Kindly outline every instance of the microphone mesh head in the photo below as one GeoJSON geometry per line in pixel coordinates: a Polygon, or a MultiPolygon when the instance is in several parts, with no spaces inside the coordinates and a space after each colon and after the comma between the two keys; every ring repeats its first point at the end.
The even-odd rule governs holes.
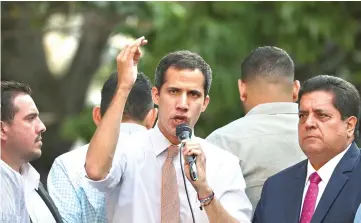
{"type": "Polygon", "coordinates": [[[176,137],[177,135],[178,139],[183,140],[179,138],[181,137],[179,136],[181,136],[185,133],[188,133],[190,138],[192,134],[192,129],[186,124],[183,123],[183,124],[178,125],[176,128],[176,137]]]}

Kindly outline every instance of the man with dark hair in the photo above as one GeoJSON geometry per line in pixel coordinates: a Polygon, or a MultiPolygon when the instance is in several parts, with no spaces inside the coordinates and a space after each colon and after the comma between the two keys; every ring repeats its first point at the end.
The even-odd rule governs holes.
{"type": "Polygon", "coordinates": [[[40,158],[41,154],[42,139],[41,134],[47,130],[39,117],[39,112],[31,96],[31,90],[29,86],[24,84],[13,81],[1,81],[1,158],[0,162],[1,176],[1,219],[5,222],[24,222],[43,223],[62,222],[61,218],[53,202],[45,190],[40,181],[40,174],[28,162],[40,158]]]}
{"type": "Polygon", "coordinates": [[[326,75],[319,75],[306,81],[299,93],[299,122],[298,126],[299,144],[307,159],[271,177],[265,182],[260,200],[256,209],[253,221],[265,223],[270,222],[287,223],[285,222],[316,223],[324,222],[331,223],[352,223],[361,200],[361,162],[360,150],[354,142],[356,137],[360,111],[360,95],[352,84],[340,78],[326,75]]]}
{"type": "MultiPolygon", "coordinates": [[[[144,73],[139,72],[135,83],[131,90],[131,92],[128,97],[123,114],[122,123],[135,122],[146,127],[148,129],[152,128],[154,123],[154,119],[156,115],[156,110],[154,110],[154,104],[152,100],[151,90],[152,84],[148,77],[143,74],[144,73]]],[[[101,91],[101,96],[100,115],[104,116],[105,113],[111,102],[113,96],[114,96],[118,81],[117,73],[115,71],[105,83],[101,91]]]]}
{"type": "Polygon", "coordinates": [[[152,89],[153,102],[159,106],[158,123],[152,130],[140,133],[125,140],[118,139],[119,127],[113,123],[121,119],[125,101],[135,80],[134,69],[141,56],[139,47],[147,43],[143,36],[121,51],[117,57],[118,76],[120,83],[111,104],[91,141],[87,155],[85,169],[92,185],[100,190],[117,197],[108,203],[109,222],[124,222],[128,223],[145,222],[192,222],[192,217],[197,223],[206,222],[250,222],[251,212],[251,205],[244,191],[245,184],[237,157],[207,142],[203,139],[193,136],[184,143],[183,151],[178,148],[181,144],[176,134],[176,127],[180,124],[187,124],[190,128],[194,127],[200,115],[206,108],[210,99],[208,94],[211,84],[211,70],[208,64],[197,54],[187,51],[179,51],[168,54],[159,62],[155,75],[155,85],[152,89]],[[185,158],[189,156],[195,156],[198,175],[195,179],[190,177],[190,166],[185,158]]]}
{"type": "MultiPolygon", "coordinates": [[[[57,206],[62,217],[65,222],[90,223],[88,222],[107,223],[106,210],[105,195],[89,185],[85,177],[84,164],[89,144],[64,154],[55,159],[48,177],[48,184],[49,192],[54,201],[57,206]]],[[[147,130],[153,127],[157,115],[157,111],[154,107],[151,94],[152,85],[149,79],[142,73],[138,73],[136,81],[131,90],[125,105],[121,122],[121,133],[130,134],[147,130]]],[[[109,106],[116,91],[118,83],[117,73],[113,72],[103,86],[101,92],[101,105],[93,107],[93,120],[97,127],[109,106]]]]}
{"type": "Polygon", "coordinates": [[[243,61],[241,67],[241,78],[238,82],[240,96],[246,115],[242,118],[236,120],[227,125],[216,130],[205,139],[230,152],[239,157],[240,161],[240,165],[244,175],[246,183],[246,193],[250,200],[254,210],[259,200],[264,182],[269,177],[305,158],[299,147],[297,134],[298,112],[297,103],[293,103],[297,100],[300,84],[296,79],[294,82],[294,63],[287,53],[283,50],[277,47],[265,46],[253,50],[243,61]]]}

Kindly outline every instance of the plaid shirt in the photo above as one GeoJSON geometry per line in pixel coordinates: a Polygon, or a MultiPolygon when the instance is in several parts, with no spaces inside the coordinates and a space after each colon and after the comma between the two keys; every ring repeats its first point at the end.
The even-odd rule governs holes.
{"type": "MultiPolygon", "coordinates": [[[[47,181],[48,190],[50,195],[57,207],[64,221],[68,223],[107,223],[105,194],[100,192],[89,184],[86,178],[86,174],[84,167],[88,145],[85,145],[81,147],[64,154],[55,159],[49,174],[47,181]]],[[[122,123],[120,132],[131,134],[135,132],[147,130],[146,128],[136,124],[122,123]]]]}

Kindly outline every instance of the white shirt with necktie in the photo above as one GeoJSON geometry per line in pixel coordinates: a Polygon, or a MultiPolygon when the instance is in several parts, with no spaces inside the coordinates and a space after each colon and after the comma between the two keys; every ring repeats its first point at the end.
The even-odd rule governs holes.
{"type": "MultiPolygon", "coordinates": [[[[325,164],[317,171],[314,169],[309,160],[308,159],[307,169],[307,173],[305,187],[303,192],[303,196],[301,208],[302,209],[307,190],[310,184],[310,180],[309,179],[311,174],[315,172],[317,172],[321,179],[320,183],[318,185],[319,190],[318,193],[315,208],[316,209],[318,204],[327,185],[334,171],[334,170],[344,155],[348,150],[350,148],[351,144],[350,143],[346,149],[334,157],[325,164]]],[[[301,209],[300,214],[301,216],[302,211],[301,209]]]]}
{"type": "MultiPolygon", "coordinates": [[[[93,181],[89,179],[90,183],[99,190],[107,193],[107,209],[109,222],[118,223],[124,222],[129,223],[147,222],[148,223],[159,223],[161,214],[161,194],[162,168],[167,156],[167,149],[171,144],[156,126],[155,128],[144,132],[137,133],[129,137],[124,135],[119,140],[110,171],[106,178],[100,181],[93,181]]],[[[216,198],[227,212],[241,222],[250,222],[252,210],[251,204],[245,193],[245,182],[239,165],[239,161],[237,157],[207,142],[203,139],[196,137],[192,137],[192,140],[198,141],[201,145],[206,157],[206,165],[207,181],[209,185],[213,190],[216,198]]],[[[178,154],[173,161],[176,171],[179,191],[180,207],[180,219],[182,223],[192,222],[191,212],[188,203],[183,180],[180,163],[180,155],[178,154]]],[[[199,210],[200,204],[197,197],[197,194],[190,182],[186,178],[186,183],[193,212],[197,223],[209,222],[205,210],[199,210]]]]}

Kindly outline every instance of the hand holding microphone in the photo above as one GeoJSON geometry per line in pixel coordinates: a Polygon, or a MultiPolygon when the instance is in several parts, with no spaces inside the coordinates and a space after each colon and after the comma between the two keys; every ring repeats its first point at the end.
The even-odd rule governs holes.
{"type": "MultiPolygon", "coordinates": [[[[182,143],[181,148],[184,148],[185,145],[187,140],[190,140],[192,133],[192,129],[186,124],[181,124],[176,127],[176,134],[179,140],[182,143]]],[[[189,172],[190,174],[191,179],[194,181],[198,180],[198,177],[196,165],[196,157],[193,153],[192,155],[185,156],[185,159],[188,163],[190,170],[189,172]]]]}
{"type": "Polygon", "coordinates": [[[180,124],[182,125],[177,126],[176,134],[178,138],[184,146],[182,153],[185,159],[184,164],[185,175],[198,193],[205,191],[209,192],[208,191],[209,187],[206,180],[206,158],[204,153],[199,142],[190,139],[192,132],[191,128],[185,124],[180,124]]]}

